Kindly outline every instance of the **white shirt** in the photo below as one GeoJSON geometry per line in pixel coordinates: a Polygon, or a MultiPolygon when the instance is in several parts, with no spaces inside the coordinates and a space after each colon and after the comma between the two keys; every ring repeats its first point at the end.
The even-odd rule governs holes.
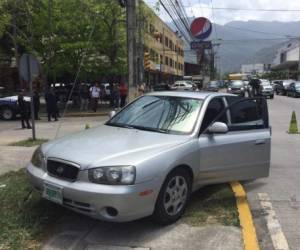
{"type": "Polygon", "coordinates": [[[94,86],[90,88],[91,97],[94,98],[99,98],[100,96],[100,88],[95,86],[94,86]]]}

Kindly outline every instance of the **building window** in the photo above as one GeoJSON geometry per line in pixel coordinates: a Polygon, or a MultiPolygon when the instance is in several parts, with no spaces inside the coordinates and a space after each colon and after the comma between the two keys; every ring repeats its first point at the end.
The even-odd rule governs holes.
{"type": "Polygon", "coordinates": [[[155,32],[155,28],[151,23],[150,25],[150,34],[153,34],[155,32]]]}
{"type": "Polygon", "coordinates": [[[170,59],[170,66],[173,67],[173,61],[174,60],[170,59]]]}
{"type": "Polygon", "coordinates": [[[167,46],[168,48],[169,41],[168,37],[165,37],[165,46],[167,46]]]}
{"type": "Polygon", "coordinates": [[[169,58],[167,57],[165,57],[165,65],[169,65],[169,58]]]}
{"type": "Polygon", "coordinates": [[[177,69],[177,62],[175,62],[175,69],[177,69]]]}
{"type": "Polygon", "coordinates": [[[163,55],[160,55],[160,64],[163,64],[163,55]]]}

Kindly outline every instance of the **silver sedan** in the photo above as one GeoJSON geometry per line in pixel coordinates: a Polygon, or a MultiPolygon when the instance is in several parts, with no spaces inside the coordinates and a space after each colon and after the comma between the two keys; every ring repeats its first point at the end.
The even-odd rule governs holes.
{"type": "Polygon", "coordinates": [[[192,192],[207,184],[220,183],[236,180],[246,180],[269,176],[270,161],[270,134],[267,105],[265,99],[245,99],[229,94],[221,93],[177,92],[151,93],[138,98],[112,117],[104,125],[46,143],[36,150],[27,169],[31,184],[47,199],[76,211],[102,220],[120,222],[129,221],[152,215],[153,219],[162,224],[170,224],[179,219],[184,212],[187,203],[192,192]]]}

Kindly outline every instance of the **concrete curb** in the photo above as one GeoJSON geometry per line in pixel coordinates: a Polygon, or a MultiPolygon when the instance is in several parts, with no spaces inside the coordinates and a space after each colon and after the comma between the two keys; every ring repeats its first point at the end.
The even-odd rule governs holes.
{"type": "Polygon", "coordinates": [[[252,216],[247,198],[246,192],[245,191],[242,185],[238,182],[231,182],[230,184],[236,198],[237,208],[238,208],[240,224],[242,228],[242,233],[244,244],[244,249],[247,250],[259,250],[260,248],[258,242],[255,228],[252,216]]]}

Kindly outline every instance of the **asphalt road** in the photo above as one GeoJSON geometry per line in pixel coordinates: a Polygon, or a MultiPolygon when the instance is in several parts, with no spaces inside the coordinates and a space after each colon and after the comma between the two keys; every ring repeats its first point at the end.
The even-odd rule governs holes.
{"type": "Polygon", "coordinates": [[[295,110],[297,115],[299,129],[300,127],[300,98],[294,98],[282,96],[275,96],[275,100],[268,100],[269,106],[270,121],[272,128],[272,149],[270,177],[250,182],[245,185],[252,210],[261,247],[261,249],[273,249],[273,245],[271,240],[270,233],[266,225],[264,214],[257,195],[259,193],[266,193],[270,198],[272,205],[288,243],[289,249],[296,250],[300,250],[300,159],[300,135],[291,135],[287,133],[292,111],[295,110]]]}

